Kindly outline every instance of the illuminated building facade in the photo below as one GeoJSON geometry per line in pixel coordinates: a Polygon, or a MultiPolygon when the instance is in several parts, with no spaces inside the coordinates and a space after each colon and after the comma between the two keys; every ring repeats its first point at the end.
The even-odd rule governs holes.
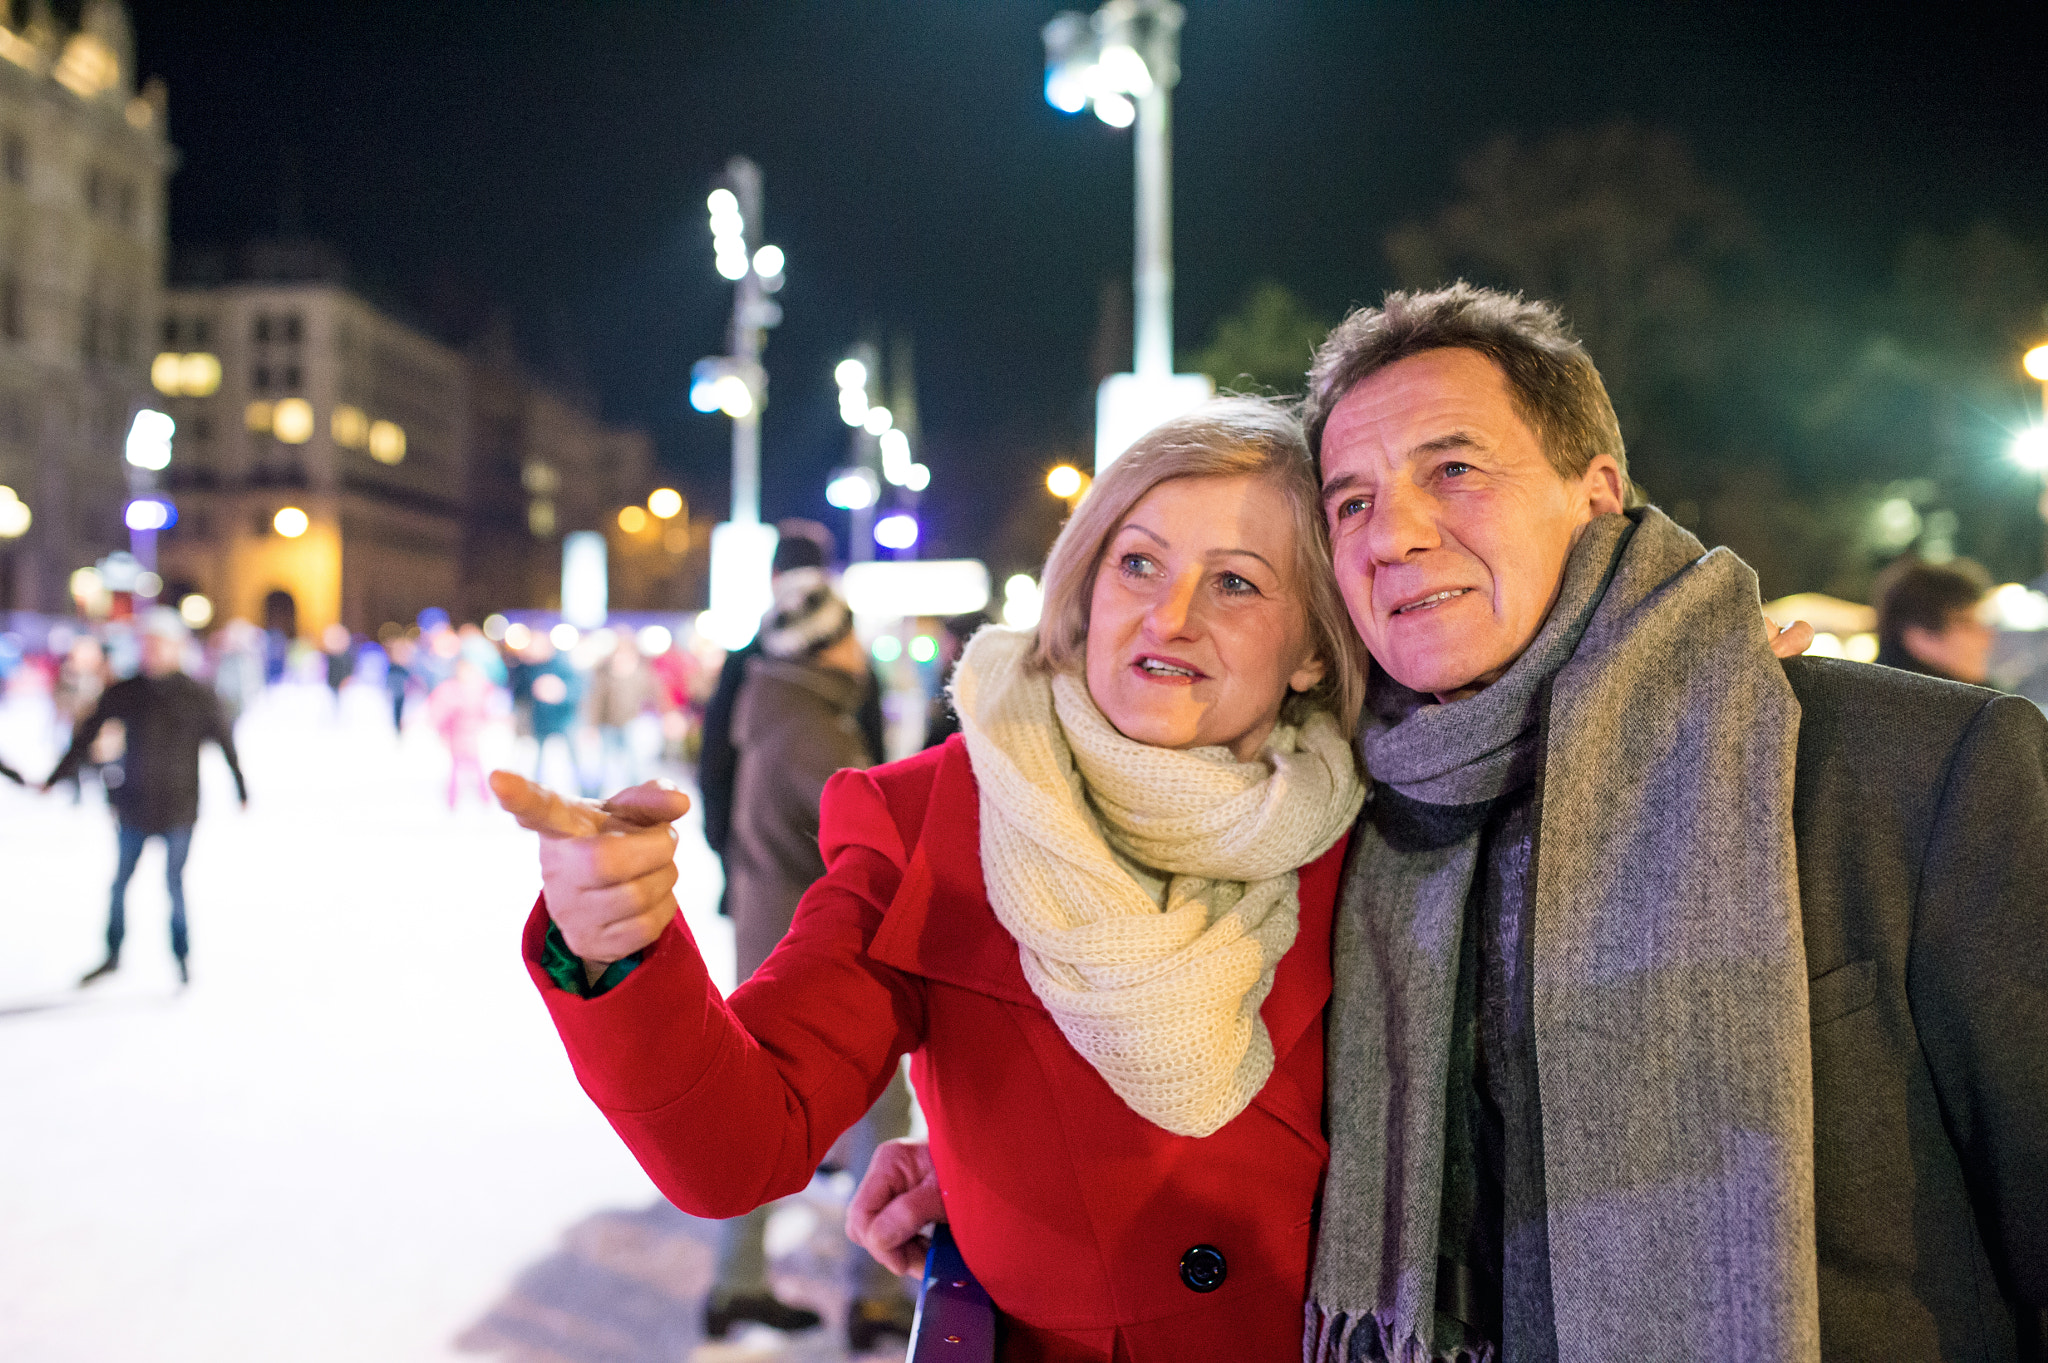
{"type": "Polygon", "coordinates": [[[157,543],[167,599],[195,591],[211,599],[217,618],[239,617],[309,638],[337,620],[359,634],[410,622],[429,605],[472,620],[495,608],[550,605],[559,589],[562,534],[603,527],[623,502],[647,495],[652,449],[644,434],[607,427],[580,407],[534,384],[508,355],[468,358],[380,310],[341,283],[338,262],[311,243],[275,243],[246,251],[240,281],[169,290],[151,376],[163,407],[178,423],[167,479],[180,519],[157,543]]]}
{"type": "Polygon", "coordinates": [[[136,91],[132,33],[118,0],[85,0],[75,32],[56,21],[46,4],[12,5],[0,0],[0,482],[21,506],[0,537],[0,608],[67,610],[69,572],[129,542],[122,518],[127,492],[121,446],[133,413],[151,399],[149,371],[163,278],[166,182],[176,160],[166,135],[166,94],[160,81],[136,91]]]}

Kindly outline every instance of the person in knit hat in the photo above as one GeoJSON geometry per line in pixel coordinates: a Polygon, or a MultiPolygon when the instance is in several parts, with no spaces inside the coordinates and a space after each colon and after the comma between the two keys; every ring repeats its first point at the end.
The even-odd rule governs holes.
{"type": "MultiPolygon", "coordinates": [[[[697,775],[706,842],[724,860],[731,823],[733,791],[737,757],[731,738],[733,709],[752,659],[761,653],[761,640],[757,639],[726,656],[714,691],[704,711],[697,775]]],[[[833,560],[835,545],[830,529],[814,521],[792,518],[777,522],[778,541],[771,565],[771,584],[790,572],[827,569],[833,560]]],[[[858,717],[864,740],[879,761],[885,747],[879,685],[865,697],[858,717]]],[[[730,900],[721,899],[720,912],[730,914],[730,900]]]]}

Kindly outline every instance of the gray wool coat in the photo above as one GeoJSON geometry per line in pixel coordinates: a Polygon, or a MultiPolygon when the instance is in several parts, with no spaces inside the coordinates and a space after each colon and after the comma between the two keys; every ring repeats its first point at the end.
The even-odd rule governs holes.
{"type": "Polygon", "coordinates": [[[746,980],[787,931],[802,894],[826,873],[818,843],[820,799],[828,778],[841,768],[870,766],[877,758],[868,751],[859,716],[871,681],[816,664],[757,656],[750,662],[735,704],[731,733],[736,759],[730,826],[724,857],[728,880],[726,901],[734,921],[738,980],[746,980]]]}
{"type": "Polygon", "coordinates": [[[1822,1345],[1828,1363],[2041,1360],[2048,1293],[2048,723],[2032,704],[2012,696],[1866,664],[1800,657],[1784,664],[1801,708],[1793,811],[1810,993],[1816,1132],[1816,1200],[1822,1345]]]}

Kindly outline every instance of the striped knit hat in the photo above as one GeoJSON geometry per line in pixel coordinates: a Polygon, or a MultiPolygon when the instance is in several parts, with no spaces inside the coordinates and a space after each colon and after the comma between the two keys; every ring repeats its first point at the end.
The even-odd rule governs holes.
{"type": "Polygon", "coordinates": [[[774,606],[764,615],[758,639],[764,652],[777,659],[792,660],[812,656],[846,637],[853,630],[853,618],[845,601],[836,593],[823,569],[805,567],[779,573],[772,580],[774,606]]]}

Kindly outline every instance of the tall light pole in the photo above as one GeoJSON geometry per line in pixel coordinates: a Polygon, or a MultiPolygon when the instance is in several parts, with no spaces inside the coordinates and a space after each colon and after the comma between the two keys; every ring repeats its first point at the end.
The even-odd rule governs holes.
{"type": "Polygon", "coordinates": [[[1179,78],[1179,34],[1185,11],[1173,0],[1110,0],[1090,17],[1071,11],[1059,14],[1042,30],[1047,54],[1046,101],[1070,115],[1092,105],[1098,118],[1114,127],[1137,126],[1134,148],[1134,360],[1132,373],[1108,377],[1098,394],[1096,469],[1105,467],[1145,431],[1211,396],[1214,387],[1205,375],[1173,373],[1171,183],[1171,91],[1179,78]]]}
{"type": "Polygon", "coordinates": [[[738,647],[751,638],[770,600],[768,576],[776,541],[775,530],[760,523],[760,416],[766,400],[767,377],[761,363],[766,330],[781,322],[781,307],[769,297],[784,284],[784,253],[774,245],[761,244],[762,173],[750,159],[734,156],[707,200],[717,271],[736,285],[726,355],[699,360],[693,369],[690,402],[698,411],[722,411],[732,419],[732,509],[729,521],[714,528],[711,547],[709,620],[700,625],[726,647],[738,647]]]}

